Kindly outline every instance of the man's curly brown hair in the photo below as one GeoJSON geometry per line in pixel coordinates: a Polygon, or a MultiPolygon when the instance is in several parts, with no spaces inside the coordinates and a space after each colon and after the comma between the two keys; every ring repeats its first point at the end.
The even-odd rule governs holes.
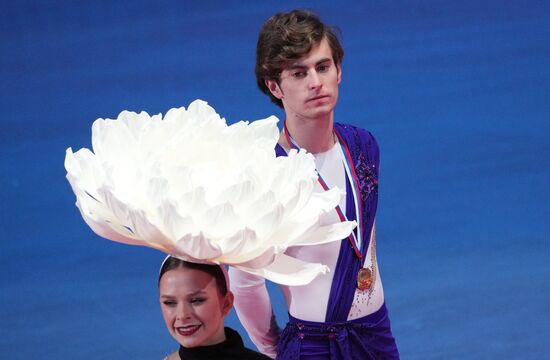
{"type": "Polygon", "coordinates": [[[315,13],[305,10],[294,10],[290,12],[275,14],[264,23],[260,31],[257,44],[255,72],[258,86],[262,92],[268,95],[273,103],[283,108],[282,101],[271,94],[265,83],[266,80],[275,80],[278,84],[280,81],[280,75],[285,66],[292,60],[296,60],[310,52],[312,48],[326,38],[331,49],[333,60],[336,66],[340,65],[344,55],[344,51],[334,29],[324,24],[315,13]]]}

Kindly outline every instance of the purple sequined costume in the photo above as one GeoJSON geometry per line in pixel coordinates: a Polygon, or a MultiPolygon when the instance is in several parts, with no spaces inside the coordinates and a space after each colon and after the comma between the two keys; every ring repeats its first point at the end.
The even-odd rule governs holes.
{"type": "MultiPolygon", "coordinates": [[[[356,275],[363,262],[358,259],[347,240],[342,240],[330,293],[325,322],[321,323],[302,320],[289,316],[289,322],[281,334],[277,348],[277,359],[343,359],[400,359],[395,341],[391,332],[390,322],[385,304],[376,312],[359,319],[347,320],[356,289],[356,275]]],[[[335,123],[334,129],[348,147],[358,179],[361,196],[363,219],[363,236],[362,257],[366,256],[377,207],[378,195],[379,148],[371,133],[353,126],[335,123]]],[[[346,179],[346,217],[351,220],[357,220],[350,182],[346,179]]],[[[286,152],[277,144],[276,152],[278,156],[285,156],[286,152]]]]}

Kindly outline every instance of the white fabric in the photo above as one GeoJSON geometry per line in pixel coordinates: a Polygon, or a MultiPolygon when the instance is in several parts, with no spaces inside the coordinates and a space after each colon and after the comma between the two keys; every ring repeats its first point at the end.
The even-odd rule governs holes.
{"type": "MultiPolygon", "coordinates": [[[[290,314],[298,319],[320,322],[324,322],[335,267],[338,257],[341,242],[334,242],[315,246],[296,246],[288,248],[285,254],[307,262],[320,263],[326,264],[331,270],[326,274],[318,276],[307,285],[299,286],[281,286],[290,314]]],[[[278,336],[277,329],[272,320],[272,308],[264,279],[257,276],[245,273],[231,267],[229,273],[231,280],[232,290],[235,295],[235,307],[239,318],[252,340],[260,351],[271,357],[275,358],[275,348],[278,336]]],[[[346,176],[342,161],[341,147],[337,144],[328,151],[314,155],[316,166],[326,183],[332,188],[336,186],[342,189],[346,189],[346,176]]],[[[384,301],[383,290],[378,270],[374,289],[368,301],[368,292],[357,290],[348,316],[349,320],[363,317],[378,310],[384,301]]],[[[333,210],[320,218],[323,223],[332,223],[339,221],[337,213],[333,210]]],[[[372,269],[371,258],[372,246],[369,246],[364,266],[372,269]]],[[[343,195],[340,202],[341,209],[345,212],[346,206],[346,199],[343,195]]],[[[315,191],[322,192],[322,188],[318,183],[315,191]]]]}

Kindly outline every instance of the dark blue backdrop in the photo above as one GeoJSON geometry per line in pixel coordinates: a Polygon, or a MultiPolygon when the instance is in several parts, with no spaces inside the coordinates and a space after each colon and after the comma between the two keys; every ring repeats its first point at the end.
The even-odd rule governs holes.
{"type": "MultiPolygon", "coordinates": [[[[299,6],[315,9],[328,23],[340,26],[346,52],[337,119],[371,129],[382,147],[382,167],[378,224],[380,266],[395,333],[403,359],[452,359],[479,358],[542,359],[545,355],[550,332],[549,234],[550,132],[550,4],[545,1],[433,1],[310,2],[146,1],[120,2],[2,1],[0,20],[0,171],[0,320],[0,352],[3,358],[158,359],[176,347],[161,319],[157,298],[156,277],[162,255],[154,250],[120,245],[96,237],[79,217],[63,166],[65,148],[90,147],[91,124],[97,117],[115,117],[123,109],[156,113],[184,105],[199,97],[206,100],[231,122],[282,114],[256,89],[253,70],[256,36],[261,23],[274,12],[299,6]]],[[[286,315],[280,294],[272,287],[280,320],[286,315]]],[[[233,313],[226,323],[244,333],[233,313]]]]}

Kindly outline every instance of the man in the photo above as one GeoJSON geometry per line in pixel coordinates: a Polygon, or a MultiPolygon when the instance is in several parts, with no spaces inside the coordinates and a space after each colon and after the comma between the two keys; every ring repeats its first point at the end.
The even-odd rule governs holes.
{"type": "Polygon", "coordinates": [[[364,130],[334,122],[334,113],[342,71],[341,64],[344,52],[333,30],[322,23],[316,15],[306,11],[297,10],[287,13],[276,14],[265,22],[260,32],[257,46],[256,75],[259,88],[286,112],[286,120],[276,150],[278,156],[285,156],[291,148],[303,148],[314,155],[319,175],[318,192],[336,186],[346,190],[346,197],[342,199],[339,207],[320,220],[326,222],[357,220],[359,225],[351,238],[313,247],[294,247],[287,250],[290,255],[306,261],[326,264],[331,269],[330,273],[318,277],[306,286],[283,286],[282,290],[289,310],[289,322],[281,333],[273,316],[271,304],[263,279],[235,269],[229,271],[235,298],[235,308],[240,319],[255,344],[265,354],[282,359],[398,359],[399,355],[392,335],[385,305],[382,285],[376,259],[375,218],[378,194],[377,187],[379,157],[377,143],[370,133],[364,130]]]}

